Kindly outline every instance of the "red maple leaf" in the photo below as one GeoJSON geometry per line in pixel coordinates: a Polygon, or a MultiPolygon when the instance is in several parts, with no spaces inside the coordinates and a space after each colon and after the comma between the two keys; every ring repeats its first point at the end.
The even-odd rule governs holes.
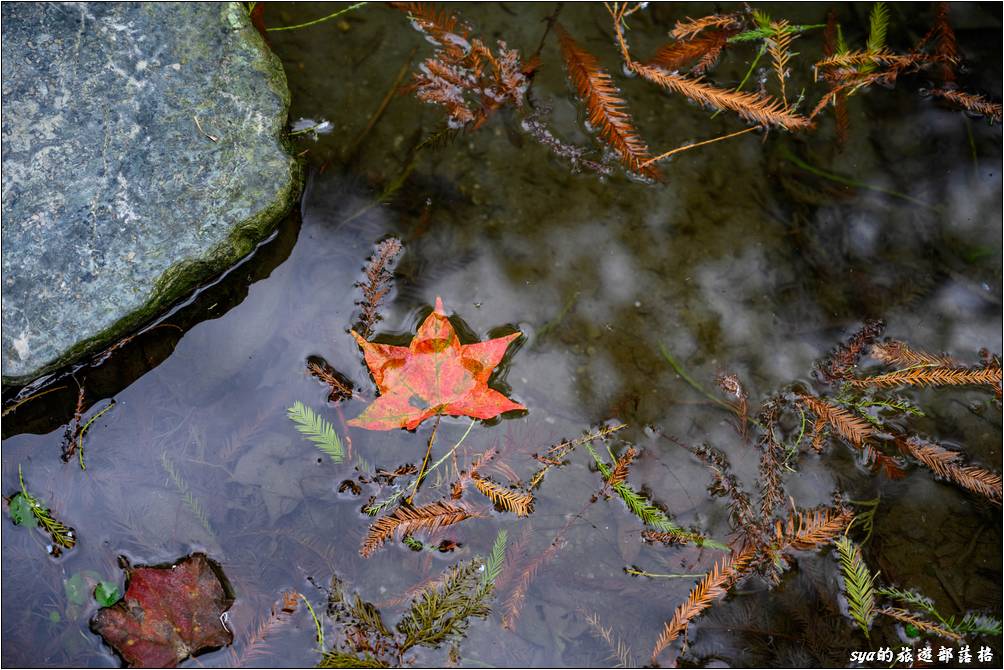
{"type": "Polygon", "coordinates": [[[194,554],[177,563],[164,567],[137,567],[129,570],[128,587],[123,599],[113,605],[100,609],[91,622],[92,629],[103,637],[131,667],[173,667],[183,660],[202,651],[227,645],[232,642],[232,634],[223,623],[222,615],[233,602],[214,566],[204,554],[194,554]]]}
{"type": "Polygon", "coordinates": [[[352,334],[364,352],[366,362],[381,395],[349,424],[371,430],[414,429],[424,420],[436,415],[466,416],[482,419],[492,418],[504,412],[527,409],[487,386],[489,377],[504,355],[510,342],[521,336],[520,331],[507,336],[469,345],[461,344],[453,327],[444,313],[442,301],[437,296],[435,310],[423,321],[409,347],[370,343],[353,330],[352,334]]]}

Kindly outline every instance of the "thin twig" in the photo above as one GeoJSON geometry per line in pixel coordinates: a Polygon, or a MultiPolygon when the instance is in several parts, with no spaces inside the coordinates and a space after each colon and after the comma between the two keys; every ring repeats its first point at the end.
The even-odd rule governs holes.
{"type": "Polygon", "coordinates": [[[394,81],[376,110],[370,118],[367,124],[360,134],[355,138],[346,154],[345,162],[350,162],[361,146],[363,141],[373,129],[384,113],[400,87],[401,83],[406,75],[410,71],[412,60],[418,48],[413,48],[402,65],[394,81]]]}
{"type": "MultiPolygon", "coordinates": [[[[478,420],[472,420],[467,429],[458,441],[439,459],[426,471],[426,476],[435,470],[452,455],[459,446],[464,442],[478,420]]],[[[396,502],[403,494],[407,487],[382,501],[379,501],[367,506],[364,510],[367,514],[376,515],[381,510],[396,502]]]]}
{"type": "Polygon", "coordinates": [[[20,406],[29,401],[55,391],[66,389],[67,385],[63,385],[40,392],[29,396],[3,409],[1,416],[5,417],[14,411],[20,406]]]}
{"type": "Polygon", "coordinates": [[[666,152],[660,155],[650,159],[641,164],[642,169],[650,164],[664,159],[674,154],[738,136],[759,129],[759,126],[752,126],[739,131],[707,140],[693,144],[685,145],[666,152]]]}
{"type": "Polygon", "coordinates": [[[694,574],[671,573],[665,574],[653,573],[628,567],[624,569],[627,574],[635,576],[639,576],[651,578],[703,578],[706,573],[694,574]]]}
{"type": "Polygon", "coordinates": [[[348,12],[368,4],[367,2],[359,2],[341,10],[315,20],[300,24],[289,26],[271,27],[265,29],[268,31],[280,31],[297,29],[312,26],[330,20],[348,12]]]}
{"type": "Polygon", "coordinates": [[[936,210],[940,208],[908,195],[852,179],[815,167],[799,158],[789,151],[782,148],[782,156],[798,167],[822,178],[856,188],[862,188],[905,200],[932,210],[936,210]]]}

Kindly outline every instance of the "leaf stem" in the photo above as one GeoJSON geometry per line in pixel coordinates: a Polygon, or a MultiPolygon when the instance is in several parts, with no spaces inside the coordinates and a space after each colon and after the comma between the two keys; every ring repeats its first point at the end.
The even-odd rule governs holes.
{"type": "Polygon", "coordinates": [[[3,409],[2,416],[6,416],[17,409],[21,405],[29,401],[50,393],[67,388],[66,385],[56,387],[34,394],[22,399],[11,405],[3,409]]]}
{"type": "Polygon", "coordinates": [[[724,401],[708,392],[693,379],[688,374],[672,356],[667,349],[664,344],[660,343],[661,352],[666,360],[687,384],[713,402],[725,408],[734,413],[738,413],[735,406],[728,402],[724,401]]]}
{"type": "Polygon", "coordinates": [[[313,620],[316,631],[316,639],[322,654],[325,649],[324,635],[323,628],[309,600],[301,593],[296,594],[303,600],[313,620]]]}
{"type": "Polygon", "coordinates": [[[426,473],[426,470],[440,422],[441,415],[437,417],[428,441],[427,448],[420,471],[415,481],[413,490],[410,496],[406,499],[406,503],[410,505],[413,499],[417,493],[426,473]]]}
{"type": "Polygon", "coordinates": [[[630,567],[625,569],[625,573],[635,576],[639,576],[651,578],[703,578],[706,574],[688,574],[676,573],[662,574],[652,573],[642,570],[638,570],[630,567]]]}
{"type": "MultiPolygon", "coordinates": [[[[739,93],[754,71],[760,59],[766,52],[767,48],[766,43],[762,43],[758,50],[756,55],[745,75],[741,81],[734,90],[739,93]]],[[[713,119],[719,115],[723,110],[719,109],[714,112],[710,118],[713,119]]]]}
{"type": "Polygon", "coordinates": [[[369,3],[365,2],[359,2],[328,15],[315,20],[290,26],[270,27],[265,30],[270,32],[277,31],[292,30],[312,26],[330,20],[369,3]]]}
{"type": "Polygon", "coordinates": [[[802,160],[785,148],[782,148],[782,154],[789,162],[810,173],[828,180],[857,188],[862,188],[905,200],[932,210],[937,210],[938,208],[906,194],[865,183],[834,173],[816,167],[802,160]]]}
{"type": "Polygon", "coordinates": [[[678,147],[646,161],[641,164],[639,168],[644,168],[653,163],[664,159],[674,154],[734,137],[759,129],[761,126],[752,126],[742,130],[696,143],[685,145],[678,147]]]}
{"type": "MultiPolygon", "coordinates": [[[[474,426],[477,420],[473,419],[465,432],[457,442],[438,460],[427,470],[426,476],[438,468],[445,460],[451,456],[460,445],[464,442],[474,426]]],[[[397,499],[401,497],[406,489],[402,489],[388,498],[368,506],[363,510],[372,516],[378,514],[380,510],[394,503],[397,499]]]]}

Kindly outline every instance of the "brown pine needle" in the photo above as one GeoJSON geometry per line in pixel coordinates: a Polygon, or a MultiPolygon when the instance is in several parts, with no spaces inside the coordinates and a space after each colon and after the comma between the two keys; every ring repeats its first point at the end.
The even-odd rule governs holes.
{"type": "Polygon", "coordinates": [[[651,663],[655,665],[661,652],[686,631],[690,622],[725,594],[744,574],[755,554],[755,548],[748,546],[738,553],[722,558],[691,591],[686,601],[677,608],[671,620],[666,623],[662,632],[657,640],[651,656],[651,663]]]}
{"type": "Polygon", "coordinates": [[[541,566],[553,559],[560,549],[564,547],[564,542],[559,538],[555,538],[554,542],[541,554],[529,563],[520,576],[519,582],[511,593],[505,604],[506,612],[502,620],[502,626],[508,630],[513,630],[522,608],[528,590],[541,566]]]}
{"type": "Polygon", "coordinates": [[[786,523],[778,519],[775,523],[775,541],[780,549],[811,550],[830,542],[838,535],[846,530],[853,521],[854,515],[850,510],[843,508],[821,508],[807,511],[789,513],[786,523]]]}
{"type": "Polygon", "coordinates": [[[322,382],[328,384],[331,390],[328,398],[329,402],[337,402],[344,399],[351,399],[354,394],[352,387],[344,382],[335,375],[334,372],[323,365],[315,361],[308,361],[307,366],[308,372],[322,382]]]}
{"type": "Polygon", "coordinates": [[[626,428],[628,424],[618,424],[613,426],[603,428],[593,433],[571,440],[567,440],[557,444],[548,449],[545,456],[533,456],[539,461],[545,463],[545,467],[541,468],[531,479],[528,488],[532,490],[537,487],[551,467],[559,467],[562,460],[578,446],[586,442],[604,438],[615,432],[626,428]]]}
{"type": "Polygon", "coordinates": [[[299,600],[297,592],[284,592],[281,600],[273,606],[269,617],[260,621],[259,625],[248,633],[239,653],[236,649],[236,645],[231,647],[230,652],[234,667],[243,667],[250,661],[268,652],[269,637],[274,635],[278,630],[291,621],[291,614],[296,610],[299,600]]]}
{"type": "Polygon", "coordinates": [[[902,366],[906,367],[921,366],[936,366],[956,368],[961,367],[958,362],[946,355],[938,355],[918,350],[914,350],[902,341],[886,339],[886,341],[873,343],[868,355],[873,358],[891,366],[902,366]]]}
{"type": "Polygon", "coordinates": [[[735,32],[727,30],[710,30],[706,34],[686,40],[671,42],[661,47],[648,62],[649,65],[656,66],[668,71],[677,70],[695,62],[690,71],[694,75],[699,75],[705,73],[716,63],[727,44],[729,37],[735,32]]]}
{"type": "Polygon", "coordinates": [[[850,120],[847,105],[847,97],[846,92],[839,92],[833,99],[836,130],[836,138],[839,146],[843,147],[847,140],[849,132],[850,120]]]}
{"type": "Polygon", "coordinates": [[[641,534],[645,541],[655,543],[660,543],[669,546],[689,544],[690,540],[686,535],[677,532],[668,532],[658,531],[650,529],[645,529],[641,534]]]}
{"type": "Polygon", "coordinates": [[[356,330],[365,338],[369,338],[373,334],[373,329],[382,318],[380,314],[381,303],[390,291],[393,285],[393,263],[404,247],[398,239],[391,237],[380,242],[376,247],[375,252],[370,258],[364,271],[365,275],[365,282],[357,282],[356,286],[362,289],[363,299],[357,303],[361,308],[360,326],[356,330]]]}
{"type": "Polygon", "coordinates": [[[766,411],[761,414],[761,422],[766,426],[763,435],[759,442],[761,453],[759,468],[759,484],[761,503],[761,519],[772,519],[775,509],[784,502],[784,493],[782,477],[784,454],[784,447],[779,443],[774,434],[774,427],[777,417],[777,409],[766,411]]]}
{"type": "Polygon", "coordinates": [[[962,642],[963,638],[958,634],[939,626],[924,620],[909,612],[900,608],[888,607],[878,610],[878,613],[885,615],[902,622],[912,625],[922,632],[928,633],[957,642],[962,642]]]}
{"type": "Polygon", "coordinates": [[[762,126],[775,125],[790,130],[808,129],[813,125],[810,119],[793,113],[781,102],[758,93],[744,92],[717,88],[698,79],[689,79],[656,66],[643,64],[632,59],[624,33],[624,18],[633,10],[629,10],[626,3],[615,3],[607,6],[613,20],[615,37],[626,67],[640,76],[670,91],[681,94],[701,104],[718,109],[726,109],[736,112],[743,118],[762,126]]]}
{"type": "Polygon", "coordinates": [[[564,441],[548,449],[547,455],[555,459],[559,459],[563,458],[576,447],[586,442],[590,442],[597,439],[602,439],[616,432],[628,427],[628,424],[618,424],[613,426],[605,427],[597,431],[572,440],[564,441]]]}
{"type": "Polygon", "coordinates": [[[847,96],[862,88],[877,83],[882,83],[888,85],[894,83],[899,73],[897,69],[891,69],[854,76],[831,88],[820,100],[807,117],[811,120],[816,117],[831,101],[835,101],[841,94],[847,96]]]}
{"type": "Polygon", "coordinates": [[[630,466],[637,454],[637,452],[633,447],[629,447],[621,458],[617,460],[614,467],[606,481],[607,485],[611,487],[626,481],[629,471],[630,466]]]}
{"type": "Polygon", "coordinates": [[[607,645],[611,653],[609,659],[618,661],[619,667],[626,668],[636,667],[637,663],[633,660],[629,645],[622,639],[613,632],[612,628],[603,626],[597,614],[594,613],[590,614],[585,614],[585,618],[595,636],[603,640],[607,645]]]}
{"type": "Polygon", "coordinates": [[[945,100],[968,111],[981,115],[999,123],[1004,113],[1004,107],[999,103],[994,103],[979,95],[967,93],[958,90],[942,88],[928,89],[928,94],[945,100]]]}
{"type": "Polygon", "coordinates": [[[980,368],[954,368],[939,366],[921,366],[899,370],[884,374],[847,380],[848,384],[857,387],[874,386],[880,388],[903,386],[915,386],[919,387],[934,386],[984,385],[996,388],[1001,384],[1002,372],[1000,365],[993,364],[980,368]]]}
{"type": "Polygon", "coordinates": [[[599,135],[621,158],[623,163],[630,171],[639,173],[659,181],[663,176],[649,161],[649,149],[634,127],[632,120],[625,108],[626,104],[608,73],[600,67],[595,57],[580,46],[560,24],[555,24],[562,53],[568,70],[569,76],[586,107],[590,125],[598,130],[599,135]]]}
{"type": "Polygon", "coordinates": [[[437,12],[435,8],[425,3],[417,2],[392,2],[389,6],[406,12],[416,28],[427,35],[439,45],[449,46],[456,37],[466,38],[470,32],[463,25],[458,32],[457,26],[458,22],[457,17],[445,10],[437,12]]]}
{"type": "Polygon", "coordinates": [[[820,453],[823,451],[823,447],[825,436],[824,430],[828,422],[823,418],[817,418],[814,423],[812,431],[811,446],[816,453],[820,453]]]}
{"type": "Polygon", "coordinates": [[[534,498],[532,494],[518,491],[504,487],[489,479],[473,478],[474,485],[480,492],[490,499],[492,503],[507,511],[513,512],[520,517],[528,516],[533,511],[534,498]]]}
{"type": "Polygon", "coordinates": [[[961,455],[957,452],[948,450],[934,443],[924,441],[914,437],[908,438],[897,436],[896,443],[900,450],[915,458],[929,468],[937,475],[982,496],[999,505],[1002,500],[1002,479],[1000,475],[978,467],[963,465],[961,455]]]}
{"type": "Polygon", "coordinates": [[[633,62],[632,70],[646,79],[673,92],[681,94],[701,104],[717,109],[726,109],[734,112],[744,119],[762,126],[774,125],[790,130],[802,130],[812,127],[812,123],[809,119],[788,110],[783,102],[768,97],[758,93],[737,91],[715,87],[699,79],[690,79],[665,71],[660,68],[633,62]]]}
{"type": "Polygon", "coordinates": [[[937,6],[935,23],[930,34],[935,40],[934,54],[942,61],[941,76],[947,82],[953,82],[956,77],[955,67],[960,60],[955,33],[948,20],[949,2],[939,2],[937,6]]]}
{"type": "Polygon", "coordinates": [[[865,420],[842,408],[832,404],[820,398],[803,394],[799,396],[800,401],[814,414],[820,419],[826,421],[834,431],[846,439],[859,449],[863,446],[864,441],[872,435],[874,428],[865,420]]]}
{"type": "Polygon", "coordinates": [[[752,131],[758,130],[760,126],[753,126],[732,133],[707,140],[698,143],[685,145],[666,152],[643,163],[641,167],[646,167],[651,164],[662,160],[678,153],[742,135],[752,131]]]}
{"type": "Polygon", "coordinates": [[[895,53],[889,50],[884,50],[872,52],[864,50],[847,52],[830,56],[815,63],[816,70],[827,68],[851,68],[863,65],[873,65],[890,66],[896,68],[903,68],[930,60],[925,54],[916,53],[903,55],[895,53]]]}
{"type": "Polygon", "coordinates": [[[368,558],[385,542],[393,536],[400,537],[418,530],[434,530],[441,527],[458,523],[468,518],[476,517],[476,514],[459,505],[441,501],[415,508],[400,507],[391,514],[376,520],[372,525],[361,547],[360,554],[368,558]]]}
{"type": "Polygon", "coordinates": [[[793,34],[787,30],[789,23],[786,19],[770,23],[775,35],[768,41],[770,54],[775,74],[778,80],[781,100],[785,111],[789,109],[786,93],[786,79],[788,75],[787,65],[791,55],[789,48],[794,38],[793,34]]]}
{"type": "Polygon", "coordinates": [[[689,18],[677,22],[670,34],[673,37],[678,40],[682,40],[692,38],[698,33],[708,28],[734,28],[738,26],[739,22],[737,16],[733,14],[725,15],[711,15],[696,19],[689,18]]]}

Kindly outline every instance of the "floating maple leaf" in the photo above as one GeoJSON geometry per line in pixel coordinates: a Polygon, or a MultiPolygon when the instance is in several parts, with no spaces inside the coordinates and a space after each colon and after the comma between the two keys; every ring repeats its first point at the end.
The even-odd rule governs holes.
{"type": "Polygon", "coordinates": [[[408,348],[369,342],[353,330],[353,334],[364,353],[367,364],[381,395],[349,424],[371,430],[414,429],[424,420],[436,415],[466,416],[488,420],[506,411],[526,409],[486,385],[491,374],[501,360],[511,342],[521,336],[520,332],[470,345],[461,344],[453,327],[444,313],[442,300],[437,297],[435,310],[424,320],[408,348]]]}
{"type": "Polygon", "coordinates": [[[133,667],[173,667],[183,660],[204,650],[225,646],[232,642],[232,634],[223,623],[222,615],[231,605],[233,601],[212,562],[204,554],[194,554],[172,565],[161,567],[137,567],[129,571],[128,588],[123,598],[113,606],[102,608],[92,620],[91,627],[133,667]]]}

